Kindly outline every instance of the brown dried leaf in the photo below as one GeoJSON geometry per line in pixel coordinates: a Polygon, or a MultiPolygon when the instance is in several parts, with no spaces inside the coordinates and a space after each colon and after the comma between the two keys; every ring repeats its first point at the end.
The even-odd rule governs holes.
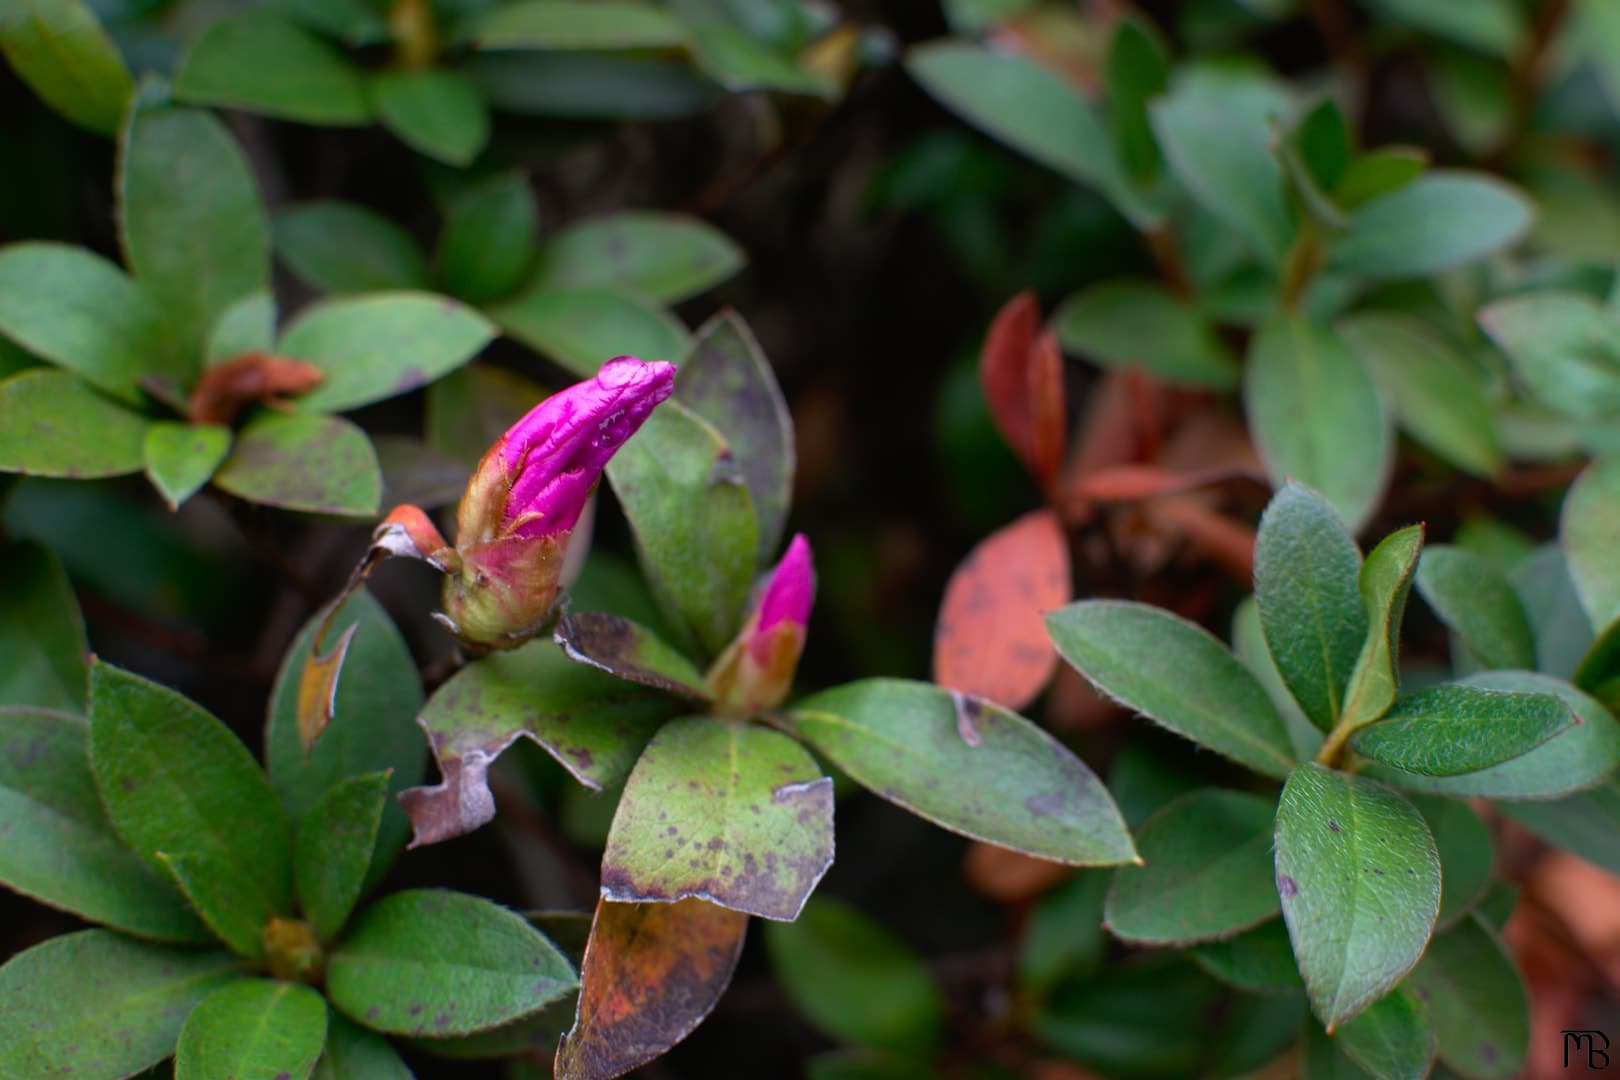
{"type": "MultiPolygon", "coordinates": [[[[300,675],[296,701],[296,726],[301,746],[307,756],[335,715],[337,686],[348,649],[360,624],[356,622],[344,630],[333,648],[323,656],[319,651],[321,634],[317,634],[314,645],[300,675]]],[[[332,612],[336,611],[350,594],[346,590],[333,605],[332,612]]]]}
{"type": "Polygon", "coordinates": [[[1046,633],[1043,615],[1069,601],[1072,592],[1068,542],[1056,515],[1047,509],[1030,513],[994,533],[979,544],[958,567],[947,586],[935,630],[933,672],[935,682],[946,688],[988,699],[1015,711],[1022,708],[1038,695],[1057,667],[1057,656],[1046,633]]]}
{"type": "Polygon", "coordinates": [[[324,374],[321,368],[303,361],[252,351],[233,359],[207,368],[193,389],[188,402],[189,417],[193,423],[231,423],[242,409],[253,404],[280,404],[288,396],[306,392],[323,382],[324,374]]]}
{"type": "Polygon", "coordinates": [[[980,893],[998,902],[1013,903],[1028,900],[1045,892],[1073,873],[1073,868],[1006,848],[982,842],[975,842],[970,847],[964,862],[964,873],[969,883],[980,893]]]}

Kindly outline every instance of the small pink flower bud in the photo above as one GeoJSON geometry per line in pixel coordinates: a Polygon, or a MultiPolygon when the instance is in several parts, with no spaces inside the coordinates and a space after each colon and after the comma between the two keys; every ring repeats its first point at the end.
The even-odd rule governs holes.
{"type": "Polygon", "coordinates": [[[537,405],[498,440],[479,463],[458,508],[456,549],[461,566],[445,580],[444,611],[457,634],[468,643],[497,648],[517,646],[547,618],[559,590],[569,539],[609,459],[673,391],[675,366],[665,362],[646,363],[631,357],[618,357],[605,364],[595,377],[558,392],[537,405]]]}
{"type": "Polygon", "coordinates": [[[742,631],[712,667],[706,679],[719,704],[728,710],[747,714],[777,707],[790,691],[805,641],[807,622],[813,605],[816,582],[810,545],[804,534],[796,534],[778,565],[772,570],[742,631]]]}

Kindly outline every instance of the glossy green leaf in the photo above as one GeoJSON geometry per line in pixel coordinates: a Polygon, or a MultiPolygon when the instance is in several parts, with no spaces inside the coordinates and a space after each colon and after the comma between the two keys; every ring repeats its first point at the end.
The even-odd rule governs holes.
{"type": "Polygon", "coordinates": [[[1274,887],[1271,848],[1275,808],[1270,799],[1212,788],[1193,792],[1167,805],[1142,826],[1136,837],[1138,852],[1146,865],[1116,870],[1105,908],[1106,927],[1118,937],[1137,944],[1186,944],[1229,936],[1253,927],[1278,913],[1278,898],[1274,887]]]}
{"type": "Polygon", "coordinates": [[[1337,323],[1337,333],[1370,373],[1402,429],[1427,448],[1463,470],[1488,479],[1502,469],[1502,458],[1493,418],[1480,375],[1444,339],[1415,317],[1379,312],[1361,312],[1337,323]]]}
{"type": "Polygon", "coordinates": [[[1331,191],[1341,182],[1351,166],[1355,153],[1354,140],[1347,121],[1337,101],[1329,95],[1323,95],[1316,100],[1301,117],[1293,133],[1293,139],[1302,160],[1309,170],[1312,178],[1324,191],[1331,191]]]}
{"type": "Polygon", "coordinates": [[[109,818],[132,849],[156,869],[164,868],[159,854],[196,854],[212,858],[219,868],[241,881],[244,892],[262,898],[264,908],[286,913],[291,901],[291,832],[264,775],[245,746],[220,722],[196,704],[169,689],[98,661],[91,668],[90,761],[109,818]]]}
{"type": "Polygon", "coordinates": [[[1536,665],[1535,643],[1525,611],[1506,576],[1484,557],[1461,547],[1443,545],[1427,548],[1421,557],[1415,581],[1419,592],[1443,623],[1459,637],[1476,663],[1486,668],[1533,669],[1536,665]]]}
{"type": "Polygon", "coordinates": [[[774,973],[797,1008],[833,1040],[887,1049],[917,1059],[932,1052],[944,1028],[946,1001],[923,960],[884,927],[843,902],[818,897],[808,904],[797,922],[768,924],[765,939],[774,973]]]}
{"type": "Polygon", "coordinates": [[[1348,684],[1339,726],[1351,731],[1378,719],[1394,704],[1399,685],[1399,640],[1405,605],[1423,541],[1424,526],[1410,526],[1390,534],[1368,554],[1360,569],[1358,585],[1369,622],[1368,634],[1348,684]]]}
{"type": "Polygon", "coordinates": [[[1616,529],[1620,524],[1620,456],[1598,459],[1579,476],[1566,495],[1559,525],[1559,537],[1578,596],[1594,627],[1605,628],[1620,618],[1620,554],[1615,543],[1616,529]]]}
{"type": "Polygon", "coordinates": [[[335,940],[360,898],[376,846],[390,779],[385,771],[357,776],[333,785],[311,808],[298,826],[293,868],[295,888],[300,908],[319,940],[335,940]]]}
{"type": "Polygon", "coordinates": [[[600,612],[574,612],[566,610],[558,618],[553,637],[571,660],[589,665],[621,679],[666,692],[693,702],[708,704],[712,699],[703,675],[687,658],[647,628],[625,618],[600,612]]]}
{"type": "Polygon", "coordinates": [[[1385,996],[1336,1031],[1333,1041],[1348,1058],[1376,1080],[1425,1080],[1430,1071],[1437,1049],[1436,1037],[1423,1007],[1410,995],[1400,990],[1385,996]]]}
{"type": "Polygon", "coordinates": [[[0,548],[0,653],[8,659],[0,672],[0,705],[28,705],[82,714],[87,701],[89,644],[73,588],[56,554],[42,544],[17,541],[0,548]]]}
{"type": "Polygon", "coordinates": [[[11,67],[51,107],[75,123],[101,135],[116,134],[134,85],[114,42],[98,22],[94,8],[82,0],[8,0],[0,9],[0,50],[11,67]]]}
{"type": "Polygon", "coordinates": [[[1303,984],[1294,958],[1286,924],[1280,916],[1226,940],[1200,944],[1188,950],[1188,955],[1209,973],[1238,989],[1257,994],[1295,994],[1303,990],[1303,984]]]}
{"type": "Polygon", "coordinates": [[[1233,653],[1262,685],[1283,720],[1290,737],[1297,759],[1302,761],[1314,758],[1324,740],[1324,734],[1306,716],[1286,686],[1267,645],[1261,623],[1259,609],[1254,597],[1250,596],[1241,601],[1234,613],[1231,633],[1233,653]]]}
{"type": "Polygon", "coordinates": [[[1221,104],[1184,91],[1151,106],[1150,113],[1160,147],[1178,179],[1202,207],[1238,235],[1248,247],[1268,265],[1280,265],[1292,241],[1295,225],[1287,202],[1283,174],[1269,148],[1269,132],[1235,110],[1222,108],[1221,104]]]}
{"type": "Polygon", "coordinates": [[[1537,290],[1495,301],[1479,311],[1478,322],[1513,365],[1514,370],[1534,399],[1569,417],[1594,420],[1612,416],[1620,407],[1620,322],[1587,296],[1552,290],[1537,290]]]}
{"type": "Polygon", "coordinates": [[[607,475],[633,530],[641,565],[656,599],[679,636],[678,644],[694,640],[704,656],[713,657],[726,647],[740,625],[753,583],[758,543],[758,527],[753,502],[731,447],[717,430],[680,403],[672,401],[661,406],[608,464],[607,475]]]}
{"type": "Polygon", "coordinates": [[[329,1010],[325,1050],[313,1073],[313,1080],[346,1080],[363,1077],[367,1080],[414,1080],[414,1074],[385,1038],[349,1020],[340,1013],[329,1010]]]}
{"type": "Polygon", "coordinates": [[[741,249],[724,233],[701,220],[684,215],[651,211],[623,211],[579,221],[546,240],[531,288],[605,289],[620,290],[669,305],[702,293],[739,272],[747,260],[741,249]]]}
{"type": "Polygon", "coordinates": [[[1125,601],[1079,601],[1046,615],[1047,629],[1060,654],[1105,695],[1141,713],[1174,732],[1266,776],[1282,778],[1296,762],[1287,730],[1261,685],[1222,644],[1198,626],[1159,608],[1125,601]]]}
{"type": "Polygon", "coordinates": [[[344,411],[414,390],[468,362],[494,337],[494,327],[478,313],[452,299],[428,293],[395,292],[326,300],[308,308],[281,334],[277,354],[314,364],[325,372],[325,381],[297,399],[300,410],[319,412],[344,411]]]}
{"type": "Polygon", "coordinates": [[[808,753],[787,735],[747,720],[696,715],[667,723],[653,736],[628,779],[608,837],[601,870],[603,899],[616,902],[673,901],[692,897],[765,918],[792,921],[831,863],[833,855],[832,782],[808,753]]]}
{"type": "Polygon", "coordinates": [[[374,450],[361,428],[339,417],[265,412],[260,414],[239,432],[233,451],[213,479],[221,489],[253,502],[293,510],[336,515],[369,517],[377,512],[381,496],[381,475],[374,450]]]}
{"type": "Polygon", "coordinates": [[[230,360],[252,351],[271,352],[274,344],[277,309],[275,299],[267,289],[243,297],[223,310],[211,329],[205,353],[205,364],[211,365],[230,360]]]}
{"type": "Polygon", "coordinates": [[[473,303],[490,301],[510,293],[522,283],[536,256],[539,221],[535,198],[525,173],[511,170],[459,193],[449,206],[437,253],[438,271],[448,291],[473,303]]]}
{"type": "Polygon", "coordinates": [[[195,425],[162,420],[148,427],[144,442],[145,472],[173,511],[206,485],[230,450],[232,434],[229,428],[218,424],[195,425]]]}
{"type": "Polygon", "coordinates": [[[1503,802],[1496,804],[1500,812],[1534,832],[1546,841],[1612,873],[1620,873],[1620,781],[1611,778],[1592,788],[1555,800],[1531,802],[1503,802]]]}
{"type": "Polygon", "coordinates": [[[1347,276],[1371,279],[1396,279],[1428,276],[1491,255],[1516,243],[1528,229],[1535,210],[1520,190],[1492,177],[1473,173],[1432,171],[1391,193],[1366,204],[1353,215],[1350,230],[1332,244],[1327,269],[1347,276]]]}
{"type": "Polygon", "coordinates": [[[299,278],[314,287],[327,292],[363,292],[426,289],[430,283],[426,262],[411,235],[397,224],[364,206],[333,200],[298,203],[278,211],[271,223],[276,254],[299,278]]]}
{"type": "Polygon", "coordinates": [[[1434,838],[1442,866],[1442,899],[1436,926],[1443,928],[1454,924],[1469,912],[1484,895],[1491,881],[1495,860],[1495,851],[1490,829],[1482,818],[1466,803],[1459,800],[1413,795],[1409,800],[1422,812],[1434,838]]]}
{"type": "Polygon", "coordinates": [[[1525,754],[1567,729],[1576,719],[1569,706],[1551,694],[1523,694],[1464,685],[1444,685],[1421,690],[1399,699],[1381,721],[1359,730],[1350,741],[1356,752],[1392,767],[1429,776],[1453,776],[1489,768],[1525,754]]]}
{"type": "Polygon", "coordinates": [[[493,653],[465,666],[435,692],[421,713],[420,724],[429,739],[443,778],[440,784],[409,791],[403,799],[416,830],[416,844],[432,843],[473,830],[492,819],[496,809],[485,776],[494,759],[521,736],[535,740],[582,784],[597,792],[626,778],[654,730],[681,708],[675,700],[569,660],[553,642],[539,639],[514,650],[493,653]]]}
{"type": "Polygon", "coordinates": [[[571,372],[583,377],[593,376],[607,360],[620,355],[633,355],[645,360],[675,360],[687,354],[692,345],[686,329],[670,314],[630,295],[609,290],[526,289],[517,295],[485,308],[486,314],[514,339],[538,351],[571,372]]]}
{"type": "Polygon", "coordinates": [[[142,467],[147,420],[95,392],[70,373],[48,368],[27,369],[0,383],[0,471],[79,479],[118,475],[137,471],[142,467]]]}
{"type": "Polygon", "coordinates": [[[0,707],[0,826],[8,841],[0,847],[0,883],[33,899],[115,929],[160,940],[193,943],[209,941],[209,935],[171,885],[149,869],[122,842],[107,819],[89,767],[87,726],[83,720],[63,713],[31,707],[0,707]]]}
{"type": "Polygon", "coordinates": [[[798,702],[791,714],[796,729],[817,752],[869,790],[951,831],[1069,865],[1120,865],[1138,858],[1118,809],[1095,774],[1057,740],[1023,718],[992,703],[961,697],[933,685],[892,679],[866,679],[825,691],[798,702]]]}
{"type": "Polygon", "coordinates": [[[205,848],[180,852],[157,851],[157,860],[213,934],[234,952],[250,961],[262,961],[266,954],[265,930],[271,919],[280,913],[262,889],[243,873],[239,861],[205,848]]]}
{"type": "Polygon", "coordinates": [[[217,1080],[224,1077],[308,1079],[323,1051],[327,1028],[327,1008],[319,992],[307,986],[277,980],[240,978],[212,992],[191,1011],[179,1036],[175,1060],[175,1080],[217,1080]]]}
{"type": "Polygon", "coordinates": [[[1250,346],[1243,393],[1246,410],[1258,451],[1277,486],[1291,479],[1318,490],[1330,503],[1355,533],[1380,502],[1393,461],[1393,439],[1385,409],[1372,382],[1356,356],[1329,327],[1298,317],[1276,316],[1264,324],[1250,346]]]}
{"type": "Polygon", "coordinates": [[[247,158],[220,120],[205,110],[160,105],[135,108],[122,137],[117,193],[122,211],[120,237],[126,262],[143,289],[156,302],[186,362],[200,358],[206,338],[218,316],[237,299],[268,288],[270,268],[268,224],[247,158]]]}
{"type": "Polygon", "coordinates": [[[1404,985],[1424,1003],[1429,1022],[1437,1036],[1440,1060],[1466,1077],[1488,1080],[1501,1080],[1520,1075],[1528,1052],[1530,1036],[1530,1001],[1513,962],[1495,933],[1474,915],[1434,937],[1426,954],[1404,985]]]}
{"type": "Polygon", "coordinates": [[[393,796],[421,779],[428,751],[415,720],[423,702],[421,683],[409,645],[381,605],[365,590],[351,597],[332,622],[330,634],[322,643],[327,648],[352,626],[357,628],[347,651],[337,687],[333,720],[307,755],[297,734],[297,693],[301,672],[323,613],[314,614],[288,649],[277,676],[268,711],[264,752],[271,783],[295,827],[300,828],[330,791],[354,777],[381,772],[390,772],[389,797],[385,802],[369,879],[373,882],[406,838],[409,822],[393,796]]]}
{"type": "Polygon", "coordinates": [[[383,71],[372,76],[369,86],[370,97],[381,123],[410,147],[434,159],[459,167],[472,163],[488,142],[490,131],[489,107],[473,82],[458,71],[434,69],[383,71]]]}
{"type": "Polygon", "coordinates": [[[588,3],[577,0],[527,0],[490,10],[474,23],[471,32],[474,44],[482,49],[605,50],[678,47],[686,43],[688,37],[680,22],[668,12],[653,5],[616,0],[588,3]]]}
{"type": "Polygon", "coordinates": [[[994,51],[975,44],[946,40],[913,47],[906,56],[906,69],[928,92],[986,133],[1069,178],[1099,190],[1118,211],[1140,228],[1152,227],[1162,216],[1162,211],[1137,191],[1114,149],[1108,133],[1092,106],[1058,75],[1028,57],[994,51]]]}
{"type": "Polygon", "coordinates": [[[692,353],[682,362],[676,378],[676,398],[713,426],[732,448],[755,508],[759,529],[759,560],[762,565],[774,558],[781,540],[791,500],[796,458],[792,418],[774,374],[751,330],[738,314],[727,309],[699,328],[692,353]]]}
{"type": "Polygon", "coordinates": [[[169,346],[159,312],[132,279],[110,262],[86,250],[54,243],[30,242],[0,247],[0,331],[38,356],[73,371],[101,389],[132,403],[139,403],[138,385],[144,374],[169,370],[169,346]]]}
{"type": "Polygon", "coordinates": [[[1296,958],[1315,1013],[1331,1031],[1351,1019],[1395,986],[1419,960],[1439,910],[1441,869],[1434,842],[1420,814],[1400,795],[1378,783],[1309,763],[1294,771],[1283,789],[1275,827],[1277,885],[1296,958]]]}
{"type": "Polygon", "coordinates": [[[223,951],[199,953],[139,942],[105,930],[87,930],[51,938],[12,957],[0,970],[0,1072],[17,1077],[61,1076],[64,1069],[84,1077],[131,1076],[170,1057],[187,1014],[214,989],[235,978],[236,958],[223,951]]]}
{"type": "Polygon", "coordinates": [[[1201,315],[1192,306],[1159,284],[1121,279],[1096,285],[1067,298],[1053,316],[1052,324],[1063,349],[1110,367],[1139,368],[1170,382],[1219,390],[1236,388],[1240,376],[1235,359],[1201,315]]]}
{"type": "Polygon", "coordinates": [[[1333,192],[1335,203],[1347,210],[1353,210],[1404,187],[1418,178],[1427,167],[1429,156],[1425,150],[1395,146],[1382,148],[1362,154],[1353,160],[1333,192]]]}
{"type": "Polygon", "coordinates": [[[373,1030],[406,1035],[450,1036],[487,1029],[536,1011],[577,988],[578,980],[567,960],[520,916],[487,900],[456,892],[423,889],[393,893],[367,908],[329,957],[325,987],[332,1005],[373,1030]]]}
{"type": "Polygon", "coordinates": [[[174,87],[177,98],[198,104],[229,107],[302,123],[322,125],[362,125],[373,119],[360,69],[327,41],[273,10],[230,14],[207,22],[180,60],[174,87]]]}
{"type": "Polygon", "coordinates": [[[1359,590],[1362,556],[1331,505],[1314,491],[1297,483],[1288,483],[1272,498],[1261,518],[1255,546],[1255,595],[1266,644],[1286,686],[1311,721],[1326,732],[1338,721],[1349,681],[1368,634],[1368,614],[1359,590]]]}

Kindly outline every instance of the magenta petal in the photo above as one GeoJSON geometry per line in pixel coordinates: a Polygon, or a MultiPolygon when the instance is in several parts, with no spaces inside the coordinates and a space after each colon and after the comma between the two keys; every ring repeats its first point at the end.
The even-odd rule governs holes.
{"type": "Polygon", "coordinates": [[[755,635],[763,635],[782,622],[789,621],[801,626],[807,623],[813,605],[816,583],[811,549],[807,538],[801,533],[794,536],[785,554],[773,571],[760,599],[755,635]]]}

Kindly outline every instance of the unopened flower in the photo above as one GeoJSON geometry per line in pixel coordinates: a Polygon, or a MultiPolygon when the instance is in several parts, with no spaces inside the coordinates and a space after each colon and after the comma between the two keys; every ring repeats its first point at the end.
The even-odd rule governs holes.
{"type": "Polygon", "coordinates": [[[744,714],[778,707],[790,690],[805,640],[808,618],[813,605],[816,582],[810,545],[803,533],[794,536],[783,558],[771,572],[759,594],[755,607],[736,639],[715,662],[706,679],[721,707],[744,714]]]}

